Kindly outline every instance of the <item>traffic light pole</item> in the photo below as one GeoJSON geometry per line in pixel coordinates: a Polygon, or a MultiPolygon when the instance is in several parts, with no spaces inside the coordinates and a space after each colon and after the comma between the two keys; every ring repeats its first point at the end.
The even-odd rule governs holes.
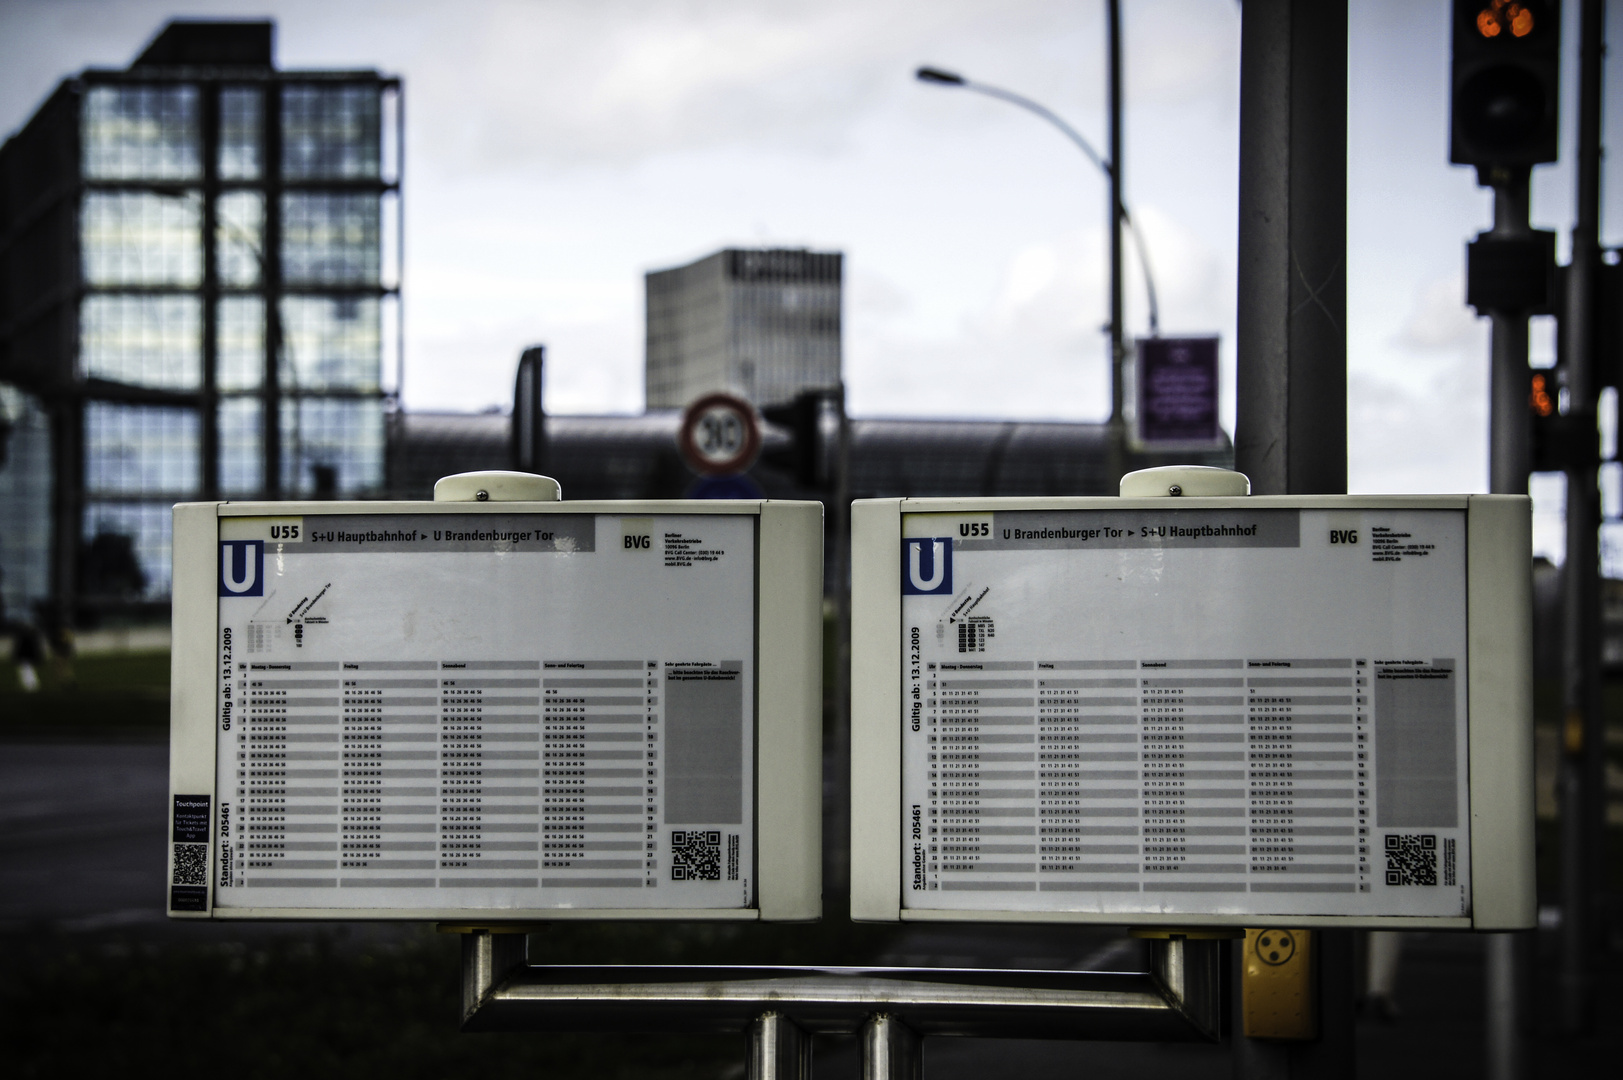
{"type": "Polygon", "coordinates": [[[1108,136],[1108,160],[1110,164],[1110,235],[1109,239],[1111,408],[1110,415],[1110,484],[1112,489],[1125,470],[1126,433],[1124,405],[1124,371],[1126,352],[1122,279],[1123,260],[1122,239],[1124,186],[1123,173],[1121,65],[1121,19],[1120,0],[1107,0],[1108,91],[1109,113],[1108,136]]]}
{"type": "MultiPolygon", "coordinates": [[[[1490,493],[1527,495],[1531,458],[1530,441],[1528,312],[1495,310],[1491,314],[1490,493]]],[[[1523,238],[1530,235],[1529,169],[1496,169],[1493,176],[1494,224],[1487,237],[1497,239],[1523,238]]]]}
{"type": "Polygon", "coordinates": [[[1560,774],[1562,896],[1560,997],[1563,1029],[1574,1034],[1589,1032],[1595,1022],[1591,954],[1598,939],[1595,896],[1606,866],[1604,739],[1599,663],[1599,513],[1595,297],[1599,265],[1600,149],[1604,0],[1583,0],[1580,18],[1576,210],[1562,328],[1565,357],[1565,414],[1583,437],[1573,441],[1572,457],[1566,462],[1566,554],[1564,570],[1563,751],[1560,774]]]}
{"type": "MultiPolygon", "coordinates": [[[[1345,0],[1250,0],[1243,7],[1241,32],[1236,467],[1249,476],[1255,495],[1347,492],[1345,287],[1346,225],[1347,8],[1345,0]]],[[[1349,1080],[1355,1073],[1352,932],[1314,931],[1318,1037],[1292,1041],[1246,1037],[1241,993],[1233,994],[1231,1032],[1235,1080],[1349,1080]]],[[[1235,948],[1232,965],[1243,967],[1243,949],[1235,948]]]]}
{"type": "MultiPolygon", "coordinates": [[[[1529,391],[1529,333],[1527,310],[1491,311],[1490,432],[1490,493],[1527,495],[1531,461],[1529,391]]],[[[1527,931],[1484,935],[1486,1063],[1489,1080],[1521,1080],[1530,1075],[1530,1057],[1527,1052],[1532,971],[1531,936],[1527,931]]],[[[1494,190],[1494,225],[1485,236],[1494,239],[1520,239],[1530,235],[1529,169],[1497,168],[1486,172],[1494,190]]]]}

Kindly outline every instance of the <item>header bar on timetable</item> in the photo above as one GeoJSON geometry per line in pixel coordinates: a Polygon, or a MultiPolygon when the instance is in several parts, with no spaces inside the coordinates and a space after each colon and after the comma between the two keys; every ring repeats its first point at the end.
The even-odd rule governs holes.
{"type": "Polygon", "coordinates": [[[1179,548],[1294,548],[1300,546],[1300,512],[1296,510],[1161,510],[1126,509],[1118,511],[1010,511],[993,513],[992,536],[985,538],[954,538],[954,546],[958,551],[1108,548],[1112,549],[1179,548]]]}
{"type": "Polygon", "coordinates": [[[405,553],[478,552],[594,552],[596,517],[590,514],[490,514],[374,515],[327,515],[305,518],[301,551],[308,554],[400,552],[405,553]]]}

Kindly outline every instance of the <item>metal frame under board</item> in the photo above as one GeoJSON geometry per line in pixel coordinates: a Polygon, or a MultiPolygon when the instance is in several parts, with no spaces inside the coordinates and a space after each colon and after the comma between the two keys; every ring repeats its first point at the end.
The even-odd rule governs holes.
{"type": "Polygon", "coordinates": [[[746,1032],[751,1080],[800,1080],[810,1076],[810,1035],[857,1034],[861,1038],[865,1077],[917,1077],[920,1041],[925,1035],[1086,1040],[1216,1042],[1221,1038],[1224,1007],[1221,940],[1152,939],[1150,971],[1142,973],[915,968],[604,966],[542,966],[529,964],[524,933],[463,933],[463,1031],[746,1032]]]}

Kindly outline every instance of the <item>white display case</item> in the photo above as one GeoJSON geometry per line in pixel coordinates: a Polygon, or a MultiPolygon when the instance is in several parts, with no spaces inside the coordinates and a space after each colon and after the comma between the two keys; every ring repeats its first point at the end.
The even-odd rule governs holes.
{"type": "MultiPolygon", "coordinates": [[[[170,915],[177,918],[425,919],[480,923],[566,918],[815,919],[820,913],[822,505],[768,500],[628,502],[343,502],[183,504],[175,508],[171,776],[170,915]]],[[[450,498],[490,499],[490,491],[458,492],[448,479],[450,498]]]]}
{"type": "Polygon", "coordinates": [[[1534,925],[1530,500],[1511,496],[1284,496],[1205,498],[887,499],[853,505],[852,914],[860,920],[1056,921],[1197,927],[1274,925],[1510,929],[1534,925]]]}

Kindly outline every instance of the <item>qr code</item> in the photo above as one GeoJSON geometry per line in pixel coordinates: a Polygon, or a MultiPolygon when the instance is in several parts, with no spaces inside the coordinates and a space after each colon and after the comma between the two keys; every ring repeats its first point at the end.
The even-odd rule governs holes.
{"type": "Polygon", "coordinates": [[[207,885],[206,863],[207,857],[207,844],[186,844],[173,844],[174,852],[174,868],[172,885],[207,885]]]}
{"type": "Polygon", "coordinates": [[[1384,839],[1387,860],[1386,881],[1387,886],[1403,886],[1407,885],[1434,886],[1438,884],[1437,867],[1437,843],[1435,834],[1387,834],[1384,839]]]}
{"type": "Polygon", "coordinates": [[[716,881],[721,880],[721,835],[719,831],[684,830],[671,833],[671,876],[673,880],[716,881]]]}

